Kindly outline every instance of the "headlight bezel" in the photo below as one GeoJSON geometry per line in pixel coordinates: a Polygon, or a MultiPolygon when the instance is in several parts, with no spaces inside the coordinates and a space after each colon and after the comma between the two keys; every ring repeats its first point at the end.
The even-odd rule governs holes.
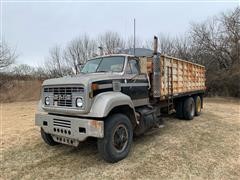
{"type": "Polygon", "coordinates": [[[83,108],[84,104],[83,98],[81,97],[77,97],[75,103],[76,107],[79,108],[83,108]],[[79,101],[79,102],[78,103],[78,101],[79,101]]]}

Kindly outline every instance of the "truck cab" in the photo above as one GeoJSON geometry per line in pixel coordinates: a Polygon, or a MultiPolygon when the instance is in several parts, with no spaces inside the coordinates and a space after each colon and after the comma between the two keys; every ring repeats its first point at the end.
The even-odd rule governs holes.
{"type": "Polygon", "coordinates": [[[82,69],[80,74],[73,76],[68,76],[60,78],[45,80],[42,85],[42,94],[35,120],[37,126],[41,126],[41,134],[44,141],[50,145],[55,145],[61,143],[76,146],[82,141],[89,137],[93,137],[98,138],[98,148],[104,159],[110,162],[118,161],[126,156],[130,148],[133,135],[133,129],[139,124],[137,111],[136,113],[135,108],[149,105],[149,82],[147,74],[141,73],[139,65],[139,59],[133,56],[124,54],[117,54],[98,57],[88,60],[82,69]]]}

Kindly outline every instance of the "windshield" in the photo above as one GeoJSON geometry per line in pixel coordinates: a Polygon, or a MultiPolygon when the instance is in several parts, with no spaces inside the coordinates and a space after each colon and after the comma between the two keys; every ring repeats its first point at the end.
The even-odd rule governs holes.
{"type": "Polygon", "coordinates": [[[124,65],[124,63],[125,57],[121,56],[115,56],[113,57],[108,57],[98,58],[87,61],[87,62],[84,66],[81,72],[83,73],[87,73],[104,72],[122,72],[124,65]]]}

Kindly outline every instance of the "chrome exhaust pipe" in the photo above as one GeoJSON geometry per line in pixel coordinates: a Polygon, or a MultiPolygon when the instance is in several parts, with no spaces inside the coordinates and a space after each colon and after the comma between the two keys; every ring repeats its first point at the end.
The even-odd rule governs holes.
{"type": "Polygon", "coordinates": [[[160,74],[161,76],[160,71],[160,54],[158,52],[158,39],[155,35],[154,37],[153,52],[153,88],[152,86],[153,96],[155,98],[160,98],[160,74]]]}

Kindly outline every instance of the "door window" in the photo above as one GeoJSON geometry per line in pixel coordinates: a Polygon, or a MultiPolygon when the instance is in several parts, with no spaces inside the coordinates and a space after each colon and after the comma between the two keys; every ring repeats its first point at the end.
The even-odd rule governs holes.
{"type": "Polygon", "coordinates": [[[137,60],[133,59],[131,60],[129,60],[126,70],[126,73],[129,74],[139,74],[140,70],[139,71],[139,66],[137,60]]]}

